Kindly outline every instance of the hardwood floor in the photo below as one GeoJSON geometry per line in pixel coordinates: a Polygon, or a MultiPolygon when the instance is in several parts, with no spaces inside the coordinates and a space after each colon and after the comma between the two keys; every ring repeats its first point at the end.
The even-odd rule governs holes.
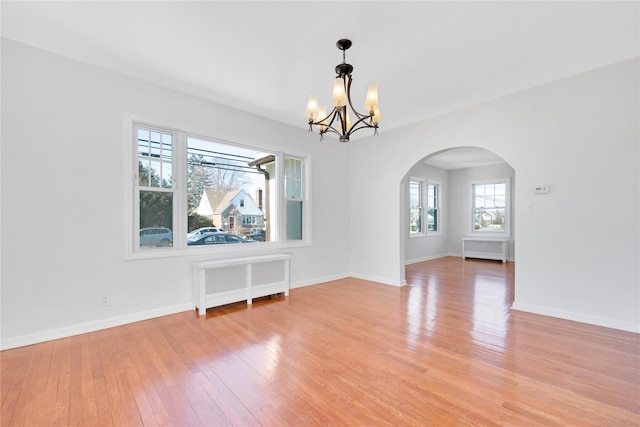
{"type": "Polygon", "coordinates": [[[212,311],[199,318],[192,311],[101,331],[1,352],[1,424],[27,426],[54,425],[146,425],[268,426],[347,425],[421,425],[606,426],[640,425],[640,335],[509,310],[513,297],[513,264],[450,257],[407,266],[407,287],[397,288],[356,279],[346,279],[292,290],[289,296],[256,301],[253,306],[240,305],[212,311]]]}

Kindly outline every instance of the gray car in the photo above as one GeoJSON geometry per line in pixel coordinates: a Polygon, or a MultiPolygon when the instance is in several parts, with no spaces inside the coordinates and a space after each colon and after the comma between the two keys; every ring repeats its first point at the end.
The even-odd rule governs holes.
{"type": "Polygon", "coordinates": [[[165,227],[149,227],[140,229],[140,246],[167,247],[172,245],[173,240],[172,235],[172,231],[165,227]]]}
{"type": "Polygon", "coordinates": [[[244,239],[234,234],[223,232],[215,232],[211,233],[207,233],[198,235],[192,237],[187,240],[187,244],[190,246],[197,245],[209,245],[228,244],[245,243],[244,239]]]}
{"type": "Polygon", "coordinates": [[[221,232],[222,230],[216,227],[204,227],[193,230],[186,235],[188,239],[192,237],[207,233],[216,232],[221,232]]]}

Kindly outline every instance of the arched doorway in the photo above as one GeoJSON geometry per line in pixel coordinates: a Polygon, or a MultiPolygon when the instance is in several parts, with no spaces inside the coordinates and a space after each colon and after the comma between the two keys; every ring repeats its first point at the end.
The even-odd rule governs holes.
{"type": "Polygon", "coordinates": [[[462,256],[462,238],[488,230],[485,235],[508,237],[508,260],[515,260],[515,242],[513,205],[515,190],[515,170],[498,154],[480,147],[465,146],[450,148],[432,153],[417,161],[406,173],[401,184],[401,217],[403,238],[402,259],[405,265],[426,260],[449,256],[462,256]],[[487,191],[487,206],[475,206],[473,192],[487,191]],[[496,193],[497,183],[506,182],[505,194],[496,193]],[[495,206],[505,203],[505,209],[488,209],[490,199],[495,206]],[[493,223],[492,228],[486,226],[493,223]]]}

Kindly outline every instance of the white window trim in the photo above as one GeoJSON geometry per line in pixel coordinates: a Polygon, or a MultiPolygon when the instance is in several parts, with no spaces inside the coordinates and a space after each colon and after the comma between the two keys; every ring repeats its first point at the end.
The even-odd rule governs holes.
{"type": "Polygon", "coordinates": [[[503,237],[510,237],[511,225],[511,177],[503,177],[505,178],[500,178],[485,180],[478,180],[470,182],[469,187],[469,201],[470,205],[468,217],[470,235],[476,237],[498,238],[503,237]],[[504,231],[475,231],[474,212],[474,185],[479,184],[496,184],[499,183],[506,183],[505,218],[505,226],[504,231]]]}
{"type": "Polygon", "coordinates": [[[440,182],[432,180],[427,180],[425,191],[427,195],[426,212],[428,215],[428,185],[436,185],[438,189],[436,198],[437,202],[437,217],[438,231],[429,231],[427,226],[425,230],[427,236],[436,236],[442,234],[442,206],[443,202],[442,191],[442,186],[440,182]]]}
{"type": "Polygon", "coordinates": [[[407,183],[407,210],[408,232],[409,238],[422,238],[426,237],[425,207],[426,184],[426,180],[423,178],[414,177],[410,177],[407,183]],[[421,218],[422,230],[419,232],[411,232],[411,181],[420,182],[421,186],[420,194],[421,198],[421,218]]]}
{"type": "Polygon", "coordinates": [[[126,163],[124,168],[125,202],[125,259],[130,260],[183,256],[212,255],[238,255],[244,253],[271,253],[275,250],[298,247],[307,247],[312,245],[311,225],[312,221],[311,169],[312,157],[309,153],[273,146],[266,146],[254,141],[244,141],[239,138],[231,137],[173,122],[131,113],[124,113],[124,159],[126,163]],[[186,189],[178,189],[186,175],[186,163],[187,159],[186,144],[187,137],[193,137],[260,151],[273,153],[276,157],[277,184],[275,189],[277,204],[276,241],[253,244],[222,245],[197,247],[186,247],[187,223],[186,219],[187,203],[186,189]],[[139,237],[137,220],[139,206],[136,181],[138,172],[137,166],[137,146],[132,142],[136,140],[135,130],[137,125],[145,126],[173,134],[176,139],[174,143],[177,147],[173,154],[172,181],[176,187],[175,192],[177,198],[174,204],[174,225],[173,236],[173,248],[139,249],[139,237]],[[301,159],[303,166],[303,240],[285,240],[285,219],[284,180],[284,156],[301,159]]]}

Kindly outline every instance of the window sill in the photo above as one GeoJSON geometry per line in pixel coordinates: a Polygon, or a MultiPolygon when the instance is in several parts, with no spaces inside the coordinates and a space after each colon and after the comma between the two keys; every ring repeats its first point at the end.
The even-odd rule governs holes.
{"type": "Polygon", "coordinates": [[[191,256],[202,256],[207,255],[216,257],[229,256],[236,256],[262,254],[269,254],[276,250],[287,249],[301,247],[308,247],[312,246],[311,241],[297,241],[295,242],[271,242],[267,243],[263,242],[233,244],[199,247],[192,247],[168,249],[152,249],[130,253],[124,258],[127,260],[152,259],[191,256]]]}

